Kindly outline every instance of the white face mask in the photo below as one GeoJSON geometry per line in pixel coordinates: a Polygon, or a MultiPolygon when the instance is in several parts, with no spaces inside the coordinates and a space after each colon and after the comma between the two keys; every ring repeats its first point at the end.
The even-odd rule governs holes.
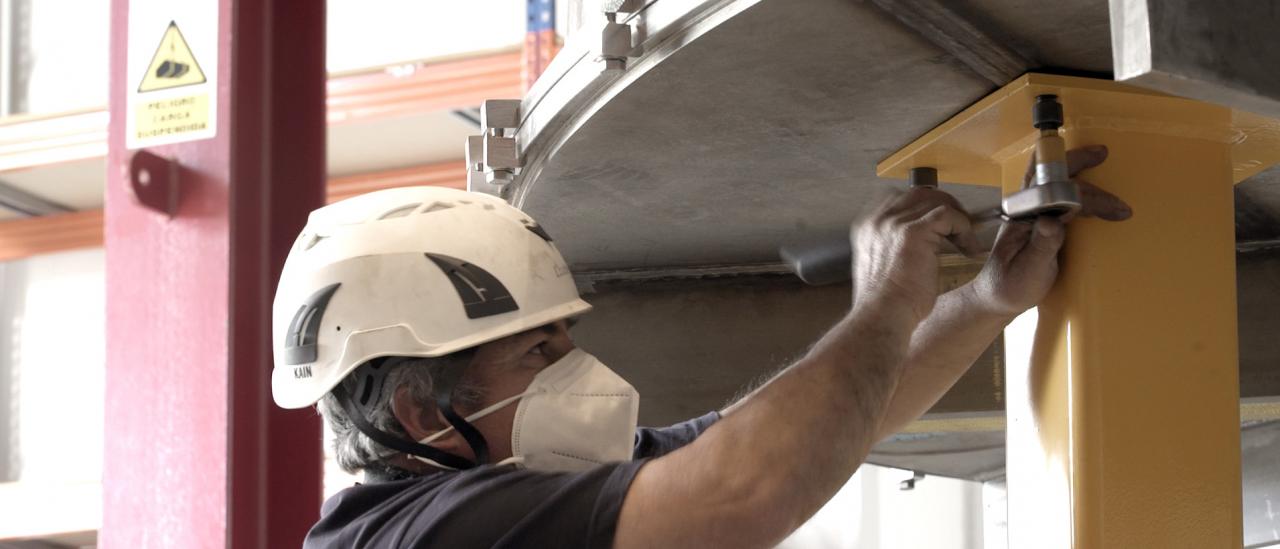
{"type": "MultiPolygon", "coordinates": [[[[593,356],[579,349],[575,349],[536,375],[525,392],[498,402],[465,418],[470,423],[519,400],[512,431],[512,458],[501,463],[516,463],[530,469],[553,471],[582,471],[603,463],[631,460],[638,417],[639,395],[633,387],[593,356]]],[[[419,440],[424,446],[454,431],[451,427],[419,440]]],[[[433,466],[442,467],[431,460],[412,456],[433,466]]]]}

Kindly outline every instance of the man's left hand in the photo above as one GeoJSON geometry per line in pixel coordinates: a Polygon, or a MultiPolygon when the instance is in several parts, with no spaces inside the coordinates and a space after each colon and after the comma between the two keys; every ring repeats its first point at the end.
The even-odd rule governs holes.
{"type": "MultiPolygon", "coordinates": [[[[1047,294],[1056,279],[1058,271],[1058,254],[1065,237],[1065,224],[1071,220],[1070,216],[1062,218],[1040,217],[1033,222],[1025,221],[1006,222],[1001,228],[988,261],[971,286],[981,307],[996,313],[1014,315],[1038,304],[1047,294]]],[[[1110,221],[1123,221],[1133,214],[1128,205],[1117,197],[1091,184],[1075,178],[1079,172],[1099,165],[1106,159],[1108,152],[1105,146],[1095,145],[1071,150],[1067,154],[1069,174],[1079,186],[1082,208],[1076,215],[1099,218],[1110,221]]]]}

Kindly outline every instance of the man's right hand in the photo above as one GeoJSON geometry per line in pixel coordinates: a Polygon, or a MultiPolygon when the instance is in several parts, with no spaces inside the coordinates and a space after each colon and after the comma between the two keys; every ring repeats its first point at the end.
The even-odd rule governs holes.
{"type": "Polygon", "coordinates": [[[695,442],[645,464],[633,478],[620,512],[613,546],[619,549],[654,547],[708,547],[763,548],[776,546],[843,487],[874,446],[903,370],[902,365],[918,322],[927,316],[937,300],[938,249],[948,238],[966,253],[978,249],[967,217],[953,197],[935,189],[914,189],[887,202],[855,232],[855,310],[840,321],[796,363],[731,408],[695,442]]]}
{"type": "Polygon", "coordinates": [[[947,193],[932,188],[914,188],[887,201],[868,219],[853,229],[851,236],[853,250],[854,310],[892,311],[905,310],[917,324],[927,317],[932,310],[938,295],[939,250],[943,240],[950,240],[965,256],[980,253],[980,245],[973,233],[969,218],[957,200],[947,193]]]}

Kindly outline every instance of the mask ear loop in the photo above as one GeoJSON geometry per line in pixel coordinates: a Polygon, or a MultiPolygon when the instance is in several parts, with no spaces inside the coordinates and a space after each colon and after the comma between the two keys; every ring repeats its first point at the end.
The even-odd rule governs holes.
{"type": "Polygon", "coordinates": [[[433,397],[438,408],[448,422],[468,443],[476,458],[476,464],[484,464],[489,462],[489,454],[487,442],[479,431],[470,423],[456,412],[452,405],[452,394],[460,381],[464,370],[469,364],[471,360],[452,360],[438,367],[432,389],[433,397]]]}
{"type": "Polygon", "coordinates": [[[460,457],[429,446],[403,439],[374,427],[368,420],[341,382],[333,388],[332,392],[347,413],[348,417],[358,430],[376,442],[388,448],[422,458],[438,465],[457,470],[469,469],[478,465],[460,457]]]}

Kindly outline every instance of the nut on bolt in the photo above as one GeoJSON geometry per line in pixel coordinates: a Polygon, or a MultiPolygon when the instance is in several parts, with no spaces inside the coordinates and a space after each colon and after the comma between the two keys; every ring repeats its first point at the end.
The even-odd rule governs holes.
{"type": "Polygon", "coordinates": [[[626,23],[617,23],[617,14],[609,11],[606,15],[607,21],[602,31],[600,59],[605,60],[605,70],[621,70],[626,68],[626,60],[632,50],[632,27],[626,23]]]}
{"type": "Polygon", "coordinates": [[[481,124],[484,134],[467,140],[468,164],[470,168],[483,171],[485,183],[497,186],[508,184],[514,180],[516,170],[521,166],[516,138],[508,133],[514,134],[520,123],[520,100],[486,100],[481,107],[481,124]],[[477,166],[477,157],[473,156],[477,148],[479,153],[477,166]]]}
{"type": "Polygon", "coordinates": [[[497,186],[504,186],[513,182],[515,175],[513,171],[504,169],[485,171],[485,179],[487,183],[497,186]]]}

